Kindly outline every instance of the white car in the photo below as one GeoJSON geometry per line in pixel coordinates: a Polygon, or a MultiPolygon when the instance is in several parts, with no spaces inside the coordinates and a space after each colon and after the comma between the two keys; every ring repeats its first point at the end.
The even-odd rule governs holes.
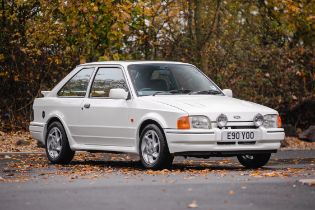
{"type": "Polygon", "coordinates": [[[281,127],[281,119],[277,111],[261,105],[233,98],[232,91],[228,89],[222,90],[196,67],[190,64],[177,62],[136,61],[128,62],[96,62],[79,65],[57,85],[50,91],[42,91],[44,97],[35,99],[33,107],[34,116],[29,128],[33,137],[45,145],[48,159],[53,163],[63,164],[68,163],[73,159],[75,151],[135,153],[139,155],[142,163],[147,168],[158,169],[170,166],[175,156],[208,158],[212,156],[236,156],[241,164],[249,168],[257,168],[266,164],[270,158],[272,152],[276,152],[284,138],[284,131],[281,127]]]}

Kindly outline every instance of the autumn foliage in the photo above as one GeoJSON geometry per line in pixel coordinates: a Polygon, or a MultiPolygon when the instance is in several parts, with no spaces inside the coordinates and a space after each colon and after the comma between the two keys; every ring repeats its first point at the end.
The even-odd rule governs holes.
{"type": "Polygon", "coordinates": [[[267,105],[279,110],[284,119],[284,123],[303,128],[315,123],[315,58],[314,14],[315,5],[313,0],[255,0],[251,1],[207,0],[124,0],[2,0],[0,4],[0,104],[1,130],[27,128],[32,110],[31,106],[35,97],[40,95],[40,90],[49,90],[78,64],[85,62],[109,60],[171,60],[187,62],[195,64],[214,80],[220,87],[233,89],[235,96],[267,105]]]}

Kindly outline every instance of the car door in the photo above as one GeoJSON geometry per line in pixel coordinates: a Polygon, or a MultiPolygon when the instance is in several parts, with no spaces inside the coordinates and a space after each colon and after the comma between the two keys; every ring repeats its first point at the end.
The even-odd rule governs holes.
{"type": "Polygon", "coordinates": [[[132,127],[132,122],[130,114],[131,100],[117,99],[109,98],[109,91],[113,88],[122,88],[129,92],[123,71],[120,67],[99,67],[96,72],[90,90],[89,96],[85,98],[82,108],[82,112],[80,122],[82,126],[82,131],[81,142],[87,145],[117,146],[133,146],[135,141],[134,133],[136,129],[132,127]]]}
{"type": "Polygon", "coordinates": [[[76,141],[78,140],[77,138],[78,130],[80,130],[79,122],[80,120],[80,114],[82,110],[82,106],[84,99],[87,94],[87,90],[95,68],[82,68],[70,79],[65,84],[57,93],[57,98],[51,98],[55,100],[54,104],[54,109],[58,110],[61,114],[63,119],[67,126],[70,132],[71,137],[76,141]]]}

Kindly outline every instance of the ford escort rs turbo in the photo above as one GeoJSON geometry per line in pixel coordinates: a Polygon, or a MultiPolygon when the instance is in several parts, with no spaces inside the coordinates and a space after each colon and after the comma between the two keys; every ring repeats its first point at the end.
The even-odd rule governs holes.
{"type": "Polygon", "coordinates": [[[276,110],[254,103],[234,98],[230,89],[220,89],[216,84],[194,65],[179,62],[137,61],[98,62],[82,64],[78,66],[50,91],[42,91],[44,97],[36,98],[33,105],[34,116],[29,128],[33,137],[45,145],[47,156],[50,162],[58,164],[66,164],[72,160],[76,151],[105,152],[133,153],[138,154],[144,167],[154,169],[169,167],[175,156],[206,158],[214,156],[236,156],[242,165],[249,168],[256,168],[264,166],[270,158],[271,154],[278,150],[281,142],[284,138],[284,132],[281,126],[281,118],[276,110]]]}

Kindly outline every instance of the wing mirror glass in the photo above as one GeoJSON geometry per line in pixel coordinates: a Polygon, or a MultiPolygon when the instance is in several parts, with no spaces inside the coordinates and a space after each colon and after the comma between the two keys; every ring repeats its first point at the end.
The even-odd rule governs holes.
{"type": "Polygon", "coordinates": [[[222,90],[224,94],[225,95],[229,97],[233,97],[233,93],[231,89],[224,89],[222,90]]]}
{"type": "Polygon", "coordinates": [[[110,89],[109,96],[110,98],[115,99],[122,99],[126,100],[128,97],[128,92],[121,88],[113,88],[115,89],[110,89]]]}

